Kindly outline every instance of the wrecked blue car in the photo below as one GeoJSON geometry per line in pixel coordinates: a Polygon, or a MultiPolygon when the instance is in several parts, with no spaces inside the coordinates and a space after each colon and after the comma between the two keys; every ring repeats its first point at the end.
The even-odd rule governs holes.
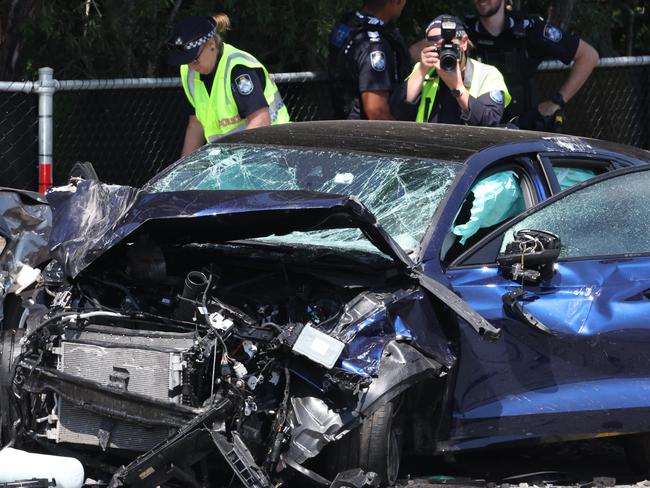
{"type": "Polygon", "coordinates": [[[2,442],[79,458],[89,474],[112,487],[199,486],[386,486],[396,483],[402,457],[414,453],[440,453],[522,442],[562,441],[603,436],[625,436],[632,459],[645,470],[650,464],[650,358],[650,206],[650,153],[601,141],[532,132],[407,123],[320,122],[279,126],[238,133],[206,146],[163,171],[140,190],[86,179],[49,192],[46,199],[3,204],[2,216],[10,220],[20,208],[30,225],[5,230],[3,327],[0,337],[2,442]],[[28,236],[30,261],[12,259],[28,236]]]}

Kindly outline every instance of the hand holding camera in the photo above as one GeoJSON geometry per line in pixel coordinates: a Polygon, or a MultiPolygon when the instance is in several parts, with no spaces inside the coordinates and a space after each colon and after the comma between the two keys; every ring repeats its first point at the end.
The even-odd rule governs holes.
{"type": "Polygon", "coordinates": [[[428,44],[421,52],[421,68],[424,74],[434,67],[443,82],[452,90],[462,87],[462,77],[459,60],[461,59],[461,46],[453,42],[461,33],[454,17],[448,16],[442,16],[441,20],[437,20],[433,22],[428,30],[427,40],[428,44]],[[436,33],[439,25],[440,34],[436,33]]]}
{"type": "Polygon", "coordinates": [[[427,36],[427,41],[432,42],[438,54],[440,62],[440,69],[449,72],[454,72],[457,68],[461,54],[460,44],[453,43],[453,39],[457,38],[457,24],[453,17],[443,18],[441,22],[441,35],[427,36]]]}

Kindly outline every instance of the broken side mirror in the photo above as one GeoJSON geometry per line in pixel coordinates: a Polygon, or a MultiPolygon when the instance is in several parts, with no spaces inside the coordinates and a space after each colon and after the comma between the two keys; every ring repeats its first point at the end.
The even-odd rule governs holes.
{"type": "Polygon", "coordinates": [[[554,266],[559,256],[561,244],[559,236],[550,232],[539,230],[526,229],[515,232],[513,241],[507,244],[504,252],[498,255],[497,259],[501,272],[505,277],[513,280],[536,284],[544,280],[551,278],[554,272],[554,266]]]}

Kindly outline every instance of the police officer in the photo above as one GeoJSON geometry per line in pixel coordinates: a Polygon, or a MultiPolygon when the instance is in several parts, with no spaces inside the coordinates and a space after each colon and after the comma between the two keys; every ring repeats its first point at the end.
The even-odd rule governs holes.
{"type": "Polygon", "coordinates": [[[289,122],[289,115],[275,84],[269,77],[266,68],[252,55],[222,41],[220,36],[231,26],[228,18],[224,13],[213,17],[201,16],[186,18],[175,25],[168,58],[170,64],[179,65],[182,84],[193,114],[189,116],[182,152],[182,157],[200,147],[206,140],[211,141],[223,135],[239,130],[289,122]]]}
{"type": "Polygon", "coordinates": [[[449,15],[441,15],[432,21],[426,29],[426,43],[420,54],[421,61],[417,64],[409,77],[400,110],[394,109],[402,119],[423,122],[434,122],[454,124],[465,124],[481,126],[494,126],[500,123],[506,106],[510,103],[510,96],[502,75],[495,67],[481,63],[468,57],[469,40],[464,26],[461,20],[449,15]]]}
{"type": "Polygon", "coordinates": [[[389,120],[393,119],[389,107],[389,98],[394,88],[403,82],[411,67],[407,50],[399,30],[393,23],[400,15],[407,0],[365,0],[360,10],[346,15],[335,25],[329,36],[329,57],[328,68],[335,114],[336,118],[359,119],[378,119],[389,120]]]}
{"type": "Polygon", "coordinates": [[[468,31],[470,39],[476,47],[477,59],[496,66],[503,74],[513,97],[513,101],[506,115],[507,119],[519,115],[518,126],[527,129],[550,129],[549,122],[579,90],[588,78],[598,61],[598,54],[594,48],[581,39],[537,18],[511,14],[506,8],[506,0],[473,0],[478,17],[467,19],[468,31]],[[550,99],[538,103],[533,91],[533,78],[540,63],[547,59],[558,59],[566,64],[575,61],[565,82],[550,99]]]}

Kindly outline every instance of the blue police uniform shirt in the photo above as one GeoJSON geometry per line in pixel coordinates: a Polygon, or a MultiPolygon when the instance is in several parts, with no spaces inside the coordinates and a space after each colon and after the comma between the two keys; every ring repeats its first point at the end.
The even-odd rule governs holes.
{"type": "MultiPolygon", "coordinates": [[[[368,119],[363,111],[361,101],[361,93],[367,91],[379,91],[392,92],[396,84],[395,78],[396,68],[396,54],[389,41],[385,39],[381,30],[373,31],[372,26],[373,22],[385,29],[392,29],[393,34],[401,40],[399,33],[396,27],[386,25],[380,20],[356,11],[354,15],[370,24],[366,29],[360,31],[353,37],[352,42],[346,54],[352,72],[344,75],[352,77],[357,86],[355,92],[350,94],[354,100],[348,118],[353,119],[368,119]]],[[[345,32],[338,33],[337,29],[345,28],[343,22],[336,25],[330,36],[330,42],[335,43],[338,35],[342,37],[345,32]]],[[[346,48],[342,45],[337,47],[346,48]]]]}
{"type": "Polygon", "coordinates": [[[519,41],[514,32],[517,22],[521,22],[525,38],[525,46],[527,53],[523,70],[526,78],[532,78],[535,74],[540,63],[545,60],[557,59],[567,65],[574,59],[580,38],[564,31],[555,26],[535,17],[524,17],[517,20],[512,15],[506,15],[506,28],[497,36],[493,36],[483,27],[478,18],[471,18],[468,22],[468,36],[476,48],[475,57],[488,63],[493,64],[503,73],[509,71],[512,67],[501,66],[490,62],[490,52],[502,52],[513,48],[519,41]]]}

